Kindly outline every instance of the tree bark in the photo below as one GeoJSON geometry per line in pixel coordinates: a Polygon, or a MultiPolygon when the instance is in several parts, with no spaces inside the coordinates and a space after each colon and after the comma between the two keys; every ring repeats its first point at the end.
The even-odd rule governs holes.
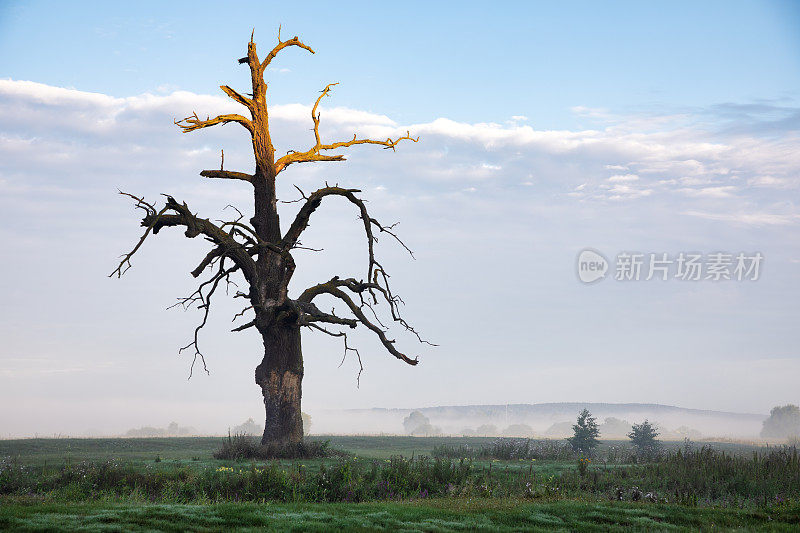
{"type": "Polygon", "coordinates": [[[278,323],[262,332],[265,350],[264,358],[255,371],[255,381],[261,387],[265,409],[265,428],[261,443],[267,445],[283,445],[301,443],[303,436],[303,429],[301,411],[301,404],[303,369],[300,328],[296,324],[278,323]]]}

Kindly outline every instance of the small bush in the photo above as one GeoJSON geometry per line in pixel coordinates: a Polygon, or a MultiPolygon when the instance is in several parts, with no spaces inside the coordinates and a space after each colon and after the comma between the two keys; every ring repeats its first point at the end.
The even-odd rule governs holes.
{"type": "Polygon", "coordinates": [[[634,424],[631,431],[627,435],[639,455],[643,458],[652,458],[659,452],[660,443],[657,439],[659,433],[656,427],[647,420],[639,424],[634,424]]]}
{"type": "Polygon", "coordinates": [[[242,434],[229,435],[223,442],[222,447],[212,454],[217,459],[234,460],[257,459],[273,459],[277,458],[284,459],[304,459],[330,457],[343,455],[343,452],[331,449],[329,441],[302,441],[296,444],[274,445],[262,445],[253,437],[242,434]]]}

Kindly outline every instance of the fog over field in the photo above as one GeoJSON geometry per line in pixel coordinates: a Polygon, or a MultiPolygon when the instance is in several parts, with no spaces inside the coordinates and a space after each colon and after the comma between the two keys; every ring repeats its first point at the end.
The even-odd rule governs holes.
{"type": "MultiPolygon", "coordinates": [[[[646,419],[656,424],[665,440],[730,438],[757,441],[764,440],[758,437],[767,414],[738,413],[690,409],[654,404],[630,404],[576,403],[561,403],[423,407],[415,409],[385,408],[357,409],[324,409],[309,411],[311,418],[310,433],[316,435],[402,435],[410,433],[403,422],[412,412],[418,411],[429,419],[434,431],[414,433],[419,436],[449,435],[458,436],[496,436],[546,438],[562,438],[572,435],[571,427],[580,409],[587,408],[596,417],[601,431],[601,439],[625,439],[631,424],[639,423],[646,419]]],[[[252,409],[251,423],[243,419],[215,425],[206,421],[205,425],[185,426],[176,422],[148,424],[105,432],[89,429],[59,435],[85,437],[100,436],[153,437],[159,436],[224,435],[229,431],[259,434],[264,428],[256,411],[252,409]]],[[[26,435],[7,433],[0,438],[31,436],[50,437],[55,435],[45,432],[26,435]]]]}
{"type": "MultiPolygon", "coordinates": [[[[527,436],[553,438],[565,437],[572,434],[571,427],[581,409],[588,408],[601,426],[601,438],[625,438],[625,432],[615,428],[604,431],[603,423],[610,418],[630,424],[639,423],[646,419],[658,425],[664,437],[669,439],[725,437],[730,438],[757,439],[766,415],[696,410],[660,405],[640,404],[562,403],[532,405],[528,404],[430,407],[417,409],[430,419],[431,425],[439,428],[442,434],[483,436],[477,429],[485,425],[494,426],[497,430],[487,435],[527,436]],[[533,432],[525,434],[508,433],[504,430],[513,425],[529,425],[533,432]]],[[[321,410],[314,418],[313,433],[344,434],[348,433],[363,434],[385,433],[394,434],[403,432],[403,419],[413,410],[403,409],[377,409],[321,410]]]]}

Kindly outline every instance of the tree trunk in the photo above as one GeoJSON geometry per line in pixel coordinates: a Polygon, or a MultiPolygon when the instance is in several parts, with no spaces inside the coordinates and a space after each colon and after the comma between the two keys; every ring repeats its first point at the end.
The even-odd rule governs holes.
{"type": "Polygon", "coordinates": [[[262,332],[265,349],[264,359],[255,371],[255,381],[261,387],[266,415],[262,444],[286,445],[300,443],[303,436],[303,427],[301,413],[301,404],[303,369],[300,328],[295,324],[279,323],[273,325],[262,332]]]}

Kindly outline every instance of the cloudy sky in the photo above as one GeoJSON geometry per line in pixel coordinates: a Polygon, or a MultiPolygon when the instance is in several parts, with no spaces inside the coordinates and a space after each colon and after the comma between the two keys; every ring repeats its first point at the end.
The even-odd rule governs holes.
{"type": "MultiPolygon", "coordinates": [[[[118,189],[156,200],[170,193],[207,219],[229,217],[228,203],[250,211],[251,196],[245,184],[205,181],[197,172],[218,166],[224,148],[226,170],[252,170],[246,132],[234,124],[182,135],[172,122],[196,111],[202,116],[241,111],[217,89],[223,83],[246,92],[250,74],[239,64],[252,28],[262,54],[276,43],[279,23],[284,38],[297,34],[318,53],[286,49],[267,71],[273,136],[278,152],[311,146],[309,107],[326,83],[341,82],[323,104],[321,134],[334,141],[357,134],[381,138],[410,130],[421,141],[401,145],[396,153],[365,147],[347,150],[348,162],[295,166],[280,175],[279,196],[289,201],[328,182],[362,189],[374,216],[393,223],[417,259],[387,239],[377,247],[405,304],[406,317],[438,347],[428,347],[397,331],[398,344],[422,363],[413,369],[389,357],[369,335],[354,335],[366,368],[356,388],[357,362],[343,359],[339,341],[305,333],[304,409],[313,414],[334,408],[582,401],[666,403],[685,407],[764,413],[777,404],[798,403],[800,276],[800,12],[794,4],[774,2],[634,3],[506,4],[364,4],[240,2],[228,10],[197,3],[108,5],[5,1],[0,6],[0,307],[0,435],[114,433],[137,425],[165,425],[172,420],[206,431],[219,431],[248,417],[261,418],[260,393],[251,376],[262,355],[256,332],[229,333],[238,303],[219,297],[200,342],[211,372],[187,379],[190,361],[176,350],[188,342],[201,314],[164,309],[195,288],[190,272],[208,250],[203,243],[166,230],[147,242],[122,280],[107,277],[140,235],[139,216],[118,189]],[[667,279],[633,280],[616,281],[615,262],[620,253],[665,254],[673,261],[681,253],[763,255],[758,280],[679,280],[673,263],[667,279]],[[586,247],[599,251],[611,262],[605,279],[586,285],[576,276],[576,255],[586,247]]],[[[366,255],[357,219],[349,206],[333,201],[319,210],[303,242],[324,252],[298,252],[292,294],[335,274],[360,276],[366,255]]],[[[298,204],[282,205],[284,225],[298,204]]]]}

